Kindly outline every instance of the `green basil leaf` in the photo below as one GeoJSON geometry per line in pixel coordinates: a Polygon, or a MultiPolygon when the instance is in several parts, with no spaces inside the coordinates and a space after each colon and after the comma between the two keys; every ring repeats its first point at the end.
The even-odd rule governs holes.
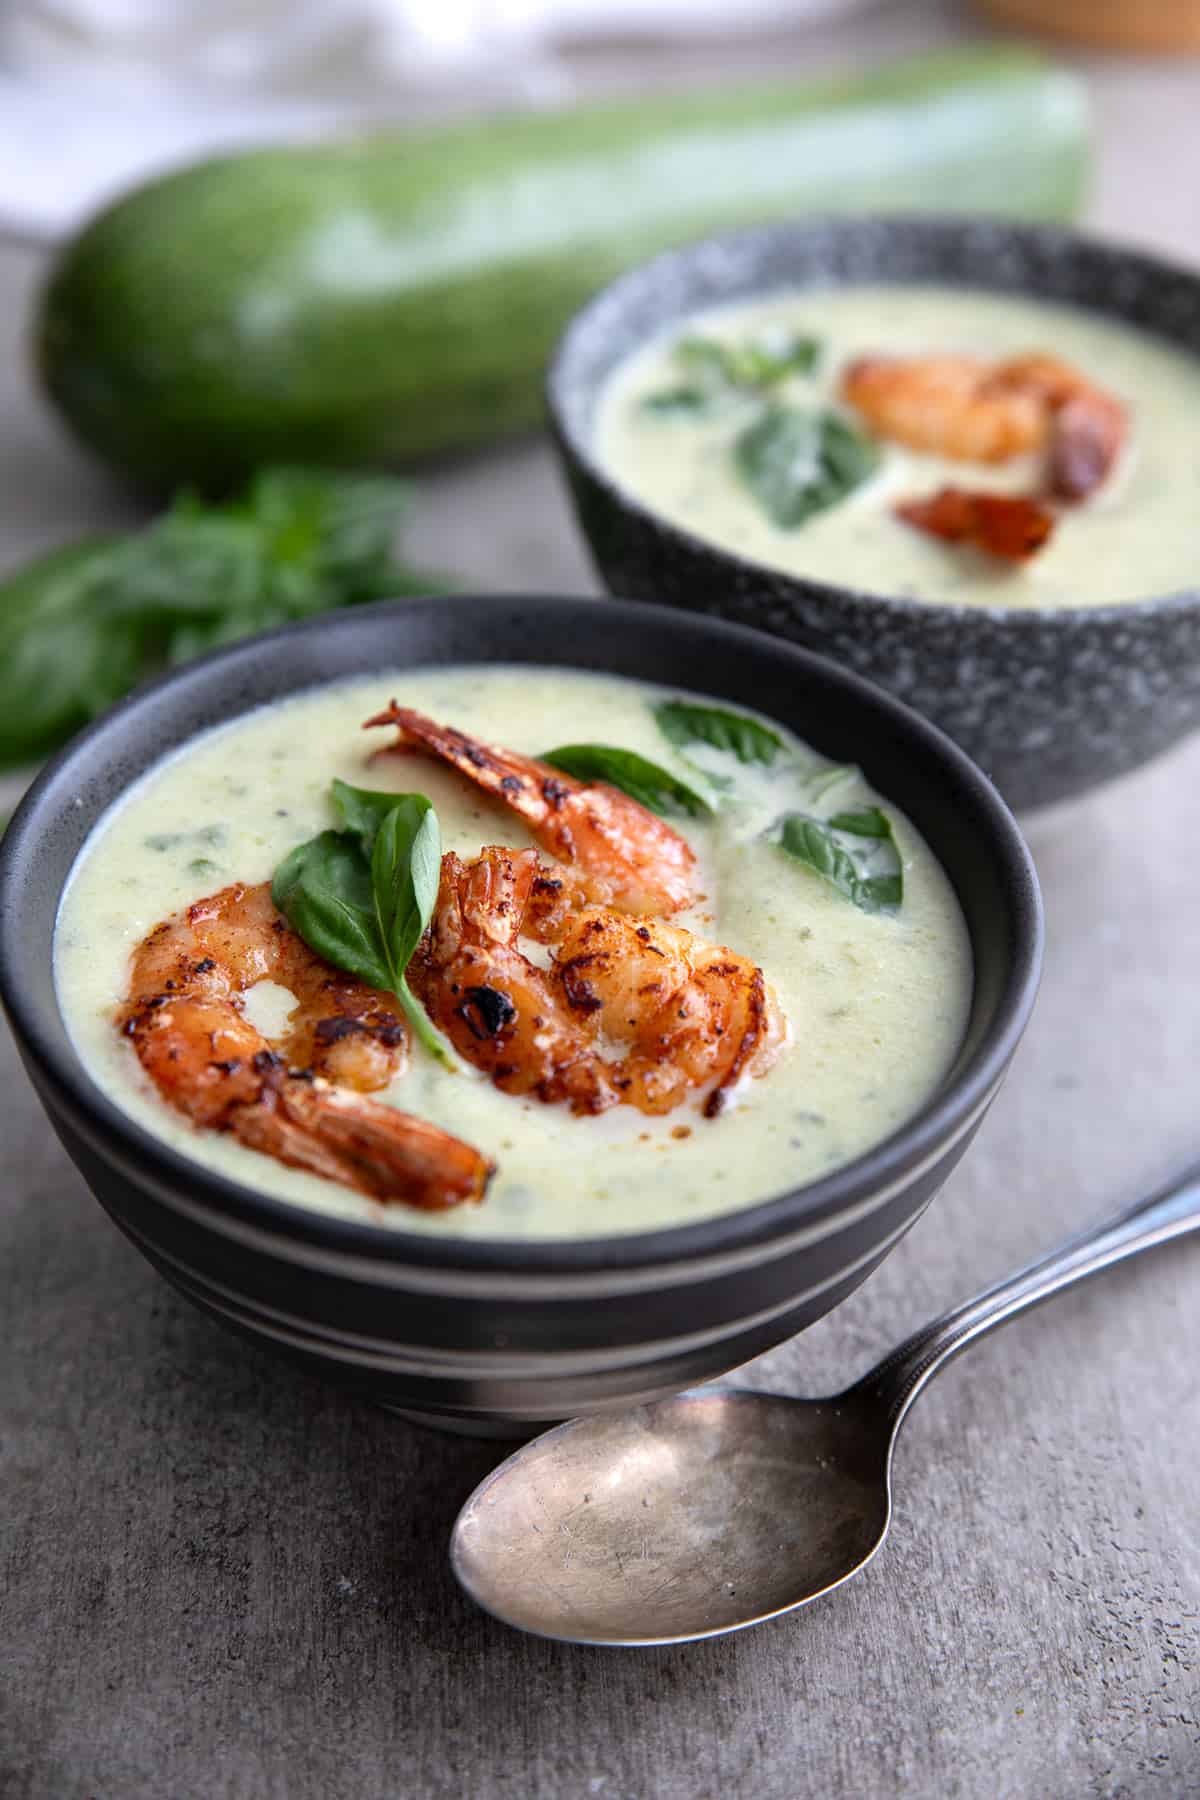
{"type": "Polygon", "coordinates": [[[309,947],[328,961],[382,991],[393,990],[393,969],[377,914],[370,866],[359,842],[350,833],[326,831],[293,850],[276,871],[272,885],[272,900],[309,947]]]}
{"type": "Polygon", "coordinates": [[[731,374],[733,351],[719,340],[690,335],[677,340],[672,350],[672,359],[680,369],[703,380],[707,386],[734,385],[731,374]]]}
{"type": "Polygon", "coordinates": [[[837,814],[824,821],[799,813],[786,816],[781,823],[779,844],[786,853],[813,870],[863,911],[891,910],[903,904],[902,864],[889,819],[876,807],[837,814]],[[846,844],[846,838],[868,842],[846,844]]]}
{"type": "Polygon", "coordinates": [[[760,390],[773,385],[794,373],[811,374],[820,352],[820,340],[775,326],[734,344],[701,337],[685,337],[674,347],[674,359],[682,369],[706,378],[708,382],[745,390],[760,390]]]}
{"type": "Polygon", "coordinates": [[[761,393],[793,374],[811,374],[820,353],[820,340],[797,333],[785,327],[770,327],[736,344],[698,336],[685,336],[673,346],[672,358],[689,380],[674,386],[651,392],[640,402],[644,410],[665,414],[694,414],[706,412],[737,393],[761,393]]]}
{"type": "Polygon", "coordinates": [[[404,972],[432,915],[438,892],[441,859],[439,826],[433,806],[423,795],[399,795],[379,825],[371,855],[371,875],[377,917],[393,973],[391,987],[402,1003],[416,1036],[437,1059],[452,1070],[457,1066],[453,1053],[409,987],[404,972]]]}
{"type": "Polygon", "coordinates": [[[272,900],[307,944],[327,960],[379,989],[396,994],[419,1041],[448,1068],[458,1067],[452,1051],[407,983],[406,970],[436,904],[440,871],[440,834],[435,810],[424,796],[409,794],[380,795],[386,807],[362,805],[369,792],[339,782],[334,804],[344,817],[350,812],[355,821],[354,829],[324,832],[293,850],[276,871],[272,886],[272,900]]]}
{"type": "Polygon", "coordinates": [[[377,915],[393,969],[402,975],[429,921],[437,895],[440,866],[440,836],[436,812],[424,795],[399,795],[378,826],[371,857],[371,874],[377,915]]]}
{"type": "Polygon", "coordinates": [[[893,835],[890,821],[877,806],[841,812],[830,817],[827,822],[831,828],[860,836],[879,839],[891,839],[893,835]]]}
{"type": "Polygon", "coordinates": [[[701,386],[681,384],[673,387],[652,391],[643,398],[640,404],[643,410],[660,414],[682,414],[693,415],[705,412],[712,405],[713,395],[711,390],[701,386]]]}
{"type": "Polygon", "coordinates": [[[783,739],[772,729],[754,718],[725,709],[683,701],[659,703],[653,710],[659,728],[672,744],[680,748],[690,743],[701,742],[721,751],[732,753],[743,763],[771,764],[784,747],[783,739]]]}
{"type": "Polygon", "coordinates": [[[58,745],[150,673],[241,637],[337,607],[444,586],[398,564],[393,549],[396,526],[409,506],[410,488],[390,477],[283,468],[262,471],[239,499],[212,506],[187,493],[179,494],[168,512],[141,532],[107,540],[86,540],[44,556],[0,584],[0,766],[24,763],[58,745]]]}
{"type": "Polygon", "coordinates": [[[108,576],[113,547],[110,540],[90,539],[50,552],[0,584],[0,767],[22,765],[56,747],[133,685],[143,664],[142,634],[128,623],[106,620],[100,599],[108,576]]]}
{"type": "Polygon", "coordinates": [[[879,465],[880,453],[875,445],[837,414],[829,410],[818,412],[774,405],[740,434],[734,445],[734,462],[740,479],[774,523],[782,529],[794,529],[815,514],[838,503],[870,477],[879,465]]]}
{"type": "Polygon", "coordinates": [[[710,817],[714,809],[704,796],[662,767],[636,753],[601,744],[577,744],[559,747],[544,754],[540,760],[585,782],[601,781],[618,788],[645,807],[662,816],[710,817]]]}
{"type": "Polygon", "coordinates": [[[331,800],[335,813],[343,827],[357,836],[368,857],[372,854],[379,829],[386,817],[401,800],[408,798],[424,798],[419,796],[407,796],[393,791],[360,789],[335,778],[331,787],[331,800]]]}

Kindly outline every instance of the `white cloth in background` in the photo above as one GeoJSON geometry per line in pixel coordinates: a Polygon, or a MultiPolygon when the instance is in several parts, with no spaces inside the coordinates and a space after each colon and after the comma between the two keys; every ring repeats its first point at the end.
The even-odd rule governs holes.
{"type": "Polygon", "coordinates": [[[215,150],[292,136],[311,136],[363,120],[406,119],[467,100],[537,104],[569,98],[570,85],[554,55],[557,46],[591,40],[738,33],[850,9],[863,0],[0,0],[0,228],[39,238],[59,236],[114,193],[149,174],[215,150]]]}

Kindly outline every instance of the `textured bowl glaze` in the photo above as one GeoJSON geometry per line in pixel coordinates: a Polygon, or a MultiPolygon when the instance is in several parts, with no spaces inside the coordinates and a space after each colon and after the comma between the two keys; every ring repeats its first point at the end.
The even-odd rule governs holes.
{"type": "Polygon", "coordinates": [[[789,288],[925,283],[982,288],[1073,304],[1126,323],[1200,355],[1200,278],[1187,271],[1056,228],[970,220],[889,218],[773,226],[703,241],[659,257],[615,281],[579,312],[561,342],[547,382],[551,417],[579,520],[608,590],[735,620],[823,652],[885,686],[946,730],[984,767],[1013,806],[1022,810],[1066,798],[1136,767],[1200,725],[1200,549],[1194,589],[1122,604],[1023,610],[891,598],[771,569],[690,535],[617,486],[598,462],[592,445],[598,396],[613,369],[644,341],[700,310],[789,288]]]}
{"type": "Polygon", "coordinates": [[[1035,876],[1019,832],[999,797],[968,759],[935,729],[856,677],[763,635],[650,607],[510,597],[397,602],[340,613],[236,646],[177,672],[110,712],[45,769],[0,843],[0,992],[27,1068],[56,1131],[101,1203],[168,1281],[227,1324],[395,1407],[477,1430],[530,1428],[545,1420],[664,1395],[728,1369],[816,1320],[867,1276],[922,1211],[966,1147],[1001,1079],[1031,1011],[1041,957],[1041,912],[1035,876]],[[678,1228],[592,1241],[465,1241],[324,1217],[224,1178],[146,1133],[95,1086],[68,1037],[55,996],[51,951],[57,904],[73,863],[97,818],[148,767],[210,725],[337,677],[405,668],[468,661],[567,665],[683,685],[763,709],[840,761],[854,757],[885,794],[908,812],[946,868],[966,914],[975,956],[975,989],[967,1036],[952,1072],[921,1112],[874,1150],[826,1178],[734,1213],[678,1228]]]}

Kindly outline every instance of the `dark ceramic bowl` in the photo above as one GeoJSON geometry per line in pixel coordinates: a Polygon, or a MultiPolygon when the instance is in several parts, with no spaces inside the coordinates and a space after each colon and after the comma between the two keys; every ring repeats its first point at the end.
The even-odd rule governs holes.
{"type": "Polygon", "coordinates": [[[236,646],[177,672],[115,709],[45,769],[0,844],[0,992],[26,1065],[53,1126],[104,1208],[168,1280],[223,1322],[395,1407],[476,1429],[521,1426],[666,1394],[722,1372],[807,1326],[854,1290],[915,1220],[960,1157],[996,1090],[1031,1012],[1040,959],[1041,915],[1035,876],[1018,830],[994,790],[960,751],[928,724],[856,677],[760,634],[651,608],[559,599],[461,598],[384,604],[341,613],[236,646]],[[378,672],[383,684],[420,665],[480,661],[582,667],[681,685],[763,709],[840,761],[855,759],[925,834],[956,887],[974,943],[975,991],[965,1044],[941,1090],[901,1131],[832,1176],[723,1217],[679,1228],[593,1241],[461,1241],[320,1216],[226,1179],[148,1135],[97,1088],[71,1045],[55,997],[51,950],[58,899],[76,856],[102,812],[153,763],[211,725],[336,677],[378,672]]]}
{"type": "Polygon", "coordinates": [[[737,620],[822,652],[885,686],[947,731],[984,767],[1013,806],[1021,810],[1063,799],[1134,768],[1200,725],[1200,552],[1196,588],[1128,604],[1024,610],[906,600],[788,574],[745,560],[668,522],[614,483],[594,456],[593,427],[598,395],[613,368],[642,343],[698,311],[783,290],[869,283],[970,286],[1074,304],[1127,323],[1200,355],[1200,276],[1055,228],[981,221],[886,218],[771,226],[703,241],[659,257],[616,280],[579,312],[560,344],[547,384],[552,422],[581,525],[609,591],[737,620]]]}

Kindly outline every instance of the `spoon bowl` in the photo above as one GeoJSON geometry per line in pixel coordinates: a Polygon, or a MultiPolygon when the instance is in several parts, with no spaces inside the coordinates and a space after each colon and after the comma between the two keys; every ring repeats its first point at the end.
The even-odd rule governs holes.
{"type": "Polygon", "coordinates": [[[886,1538],[891,1516],[891,1466],[896,1437],[914,1399],[938,1370],[977,1338],[1087,1276],[1200,1227],[1200,1166],[1113,1219],[1093,1228],[916,1332],[850,1390],[831,1398],[806,1400],[744,1390],[712,1389],[564,1424],[521,1448],[478,1486],[458,1516],[451,1540],[451,1564],[464,1589],[485,1609],[507,1623],[537,1635],[585,1644],[662,1645],[722,1635],[794,1610],[842,1585],[868,1563],[886,1538]]]}
{"type": "Polygon", "coordinates": [[[726,1633],[792,1609],[840,1584],[872,1557],[886,1534],[890,1511],[888,1457],[870,1413],[853,1395],[809,1403],[740,1389],[693,1392],[618,1414],[598,1415],[561,1425],[511,1457],[477,1488],[456,1526],[452,1554],[456,1576],[478,1604],[509,1623],[539,1635],[593,1644],[664,1644],[726,1633]]]}

